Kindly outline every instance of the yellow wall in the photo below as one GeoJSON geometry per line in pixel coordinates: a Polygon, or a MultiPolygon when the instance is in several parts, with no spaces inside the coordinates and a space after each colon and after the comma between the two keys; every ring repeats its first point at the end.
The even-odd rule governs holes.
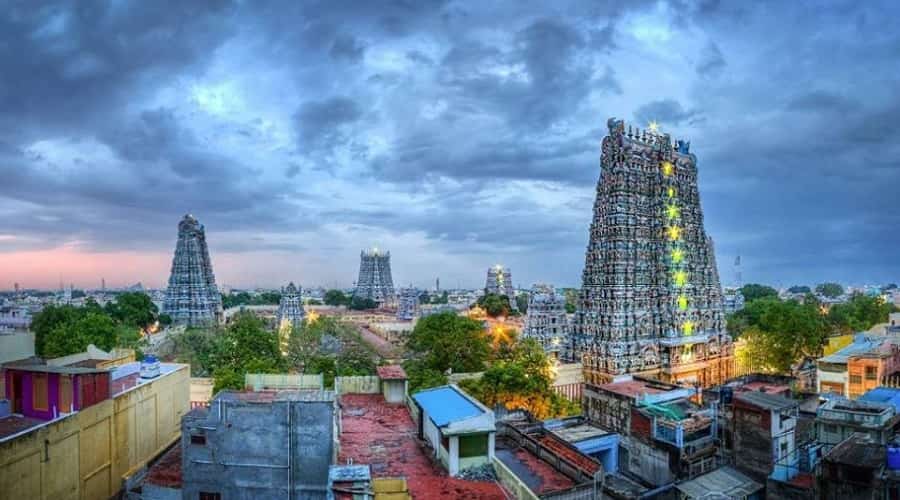
{"type": "Polygon", "coordinates": [[[824,352],[823,356],[827,356],[834,353],[839,350],[847,346],[853,342],[854,335],[850,334],[849,335],[845,335],[829,337],[826,345],[824,348],[824,352]]]}
{"type": "Polygon", "coordinates": [[[189,366],[183,365],[178,370],[151,383],[127,392],[112,400],[107,400],[18,438],[0,444],[0,500],[16,499],[54,500],[59,499],[104,500],[116,494],[123,486],[123,478],[129,476],[180,436],[180,419],[189,409],[189,366]]]}

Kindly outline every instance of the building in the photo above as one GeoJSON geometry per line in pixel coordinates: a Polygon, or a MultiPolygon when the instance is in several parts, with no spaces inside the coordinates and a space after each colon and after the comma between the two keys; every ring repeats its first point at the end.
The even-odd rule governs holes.
{"type": "Polygon", "coordinates": [[[669,382],[695,384],[705,387],[721,383],[732,375],[733,367],[733,343],[726,331],[723,301],[712,241],[705,232],[698,191],[696,159],[685,141],[672,142],[671,136],[654,131],[626,130],[624,122],[610,118],[608,122],[609,134],[602,142],[601,170],[582,279],[572,333],[574,354],[584,365],[586,381],[596,384],[609,383],[615,376],[634,373],[655,376],[669,382]]]}
{"type": "MultiPolygon", "coordinates": [[[[823,458],[819,466],[818,487],[818,498],[825,500],[885,500],[897,498],[900,494],[900,472],[888,464],[890,448],[864,434],[853,434],[830,450],[823,458]]],[[[893,453],[897,453],[895,447],[893,453]]]]}
{"type": "Polygon", "coordinates": [[[835,445],[845,440],[855,433],[860,433],[868,436],[877,443],[886,444],[894,434],[900,420],[896,407],[890,402],[851,400],[837,397],[826,402],[818,408],[815,422],[817,439],[819,443],[826,445],[835,445]]]}
{"type": "Polygon", "coordinates": [[[799,403],[783,396],[762,392],[747,391],[735,394],[732,406],[732,416],[731,420],[734,443],[734,466],[756,480],[764,484],[770,475],[781,481],[788,481],[798,472],[795,431],[798,421],[798,413],[799,403]]]}
{"type": "Polygon", "coordinates": [[[558,420],[552,420],[544,422],[544,428],[562,441],[570,444],[582,453],[595,459],[602,464],[604,473],[617,473],[619,458],[618,454],[620,435],[591,423],[582,417],[570,417],[558,420]]]}
{"type": "Polygon", "coordinates": [[[485,294],[490,294],[507,296],[511,311],[518,311],[515,292],[512,281],[510,269],[499,264],[491,267],[487,270],[487,274],[485,288],[485,294]]]}
{"type": "Polygon", "coordinates": [[[173,323],[190,326],[212,325],[221,322],[223,318],[222,300],[216,284],[205,235],[205,228],[189,213],[180,222],[178,228],[178,237],[165,298],[161,312],[171,317],[173,323]]]}
{"type": "Polygon", "coordinates": [[[194,499],[231,498],[284,499],[325,499],[330,467],[336,460],[336,415],[334,394],[330,391],[277,391],[255,392],[221,391],[213,400],[208,408],[195,408],[182,419],[182,498],[194,499]]]}
{"type": "Polygon", "coordinates": [[[401,365],[384,365],[377,367],[377,374],[380,381],[382,394],[387,403],[405,403],[407,394],[407,376],[401,365]]]}
{"type": "Polygon", "coordinates": [[[276,315],[276,322],[282,353],[287,353],[289,339],[293,330],[301,326],[305,317],[305,312],[301,298],[302,289],[291,282],[286,287],[282,288],[278,309],[276,315]]]}
{"type": "Polygon", "coordinates": [[[495,434],[496,430],[493,412],[453,384],[420,391],[412,396],[418,409],[422,423],[420,427],[420,438],[424,439],[431,445],[438,460],[447,470],[450,476],[456,476],[466,469],[492,463],[494,456],[495,434]]]}
{"type": "Polygon", "coordinates": [[[135,362],[104,369],[75,366],[53,366],[41,364],[38,360],[31,360],[26,364],[6,365],[6,395],[13,403],[12,412],[0,412],[0,498],[9,498],[6,493],[16,492],[15,498],[74,498],[86,500],[105,500],[118,494],[125,484],[137,475],[148,462],[178,440],[180,419],[189,409],[189,365],[161,363],[157,377],[147,378],[141,376],[141,363],[135,362]]]}
{"type": "Polygon", "coordinates": [[[418,307],[419,299],[418,290],[412,287],[400,289],[398,297],[397,319],[403,321],[410,321],[416,318],[418,311],[418,307]]]}
{"type": "Polygon", "coordinates": [[[870,389],[881,385],[881,381],[900,368],[900,347],[897,337],[857,334],[850,344],[828,355],[818,359],[816,375],[818,392],[838,394],[845,397],[856,398],[870,389]]]}
{"type": "Polygon", "coordinates": [[[538,341],[547,353],[556,358],[561,357],[560,352],[568,343],[568,322],[565,307],[565,298],[556,294],[554,288],[547,285],[535,285],[530,294],[524,327],[522,331],[522,338],[532,338],[538,341]]]}
{"type": "Polygon", "coordinates": [[[375,248],[369,251],[363,250],[360,255],[360,266],[358,278],[353,296],[372,300],[380,307],[392,307],[395,303],[395,299],[390,260],[390,252],[383,252],[375,248]]]}
{"type": "Polygon", "coordinates": [[[731,467],[725,466],[691,480],[680,483],[676,485],[679,500],[723,499],[742,500],[761,500],[765,498],[763,490],[764,486],[731,467]]]}
{"type": "Polygon", "coordinates": [[[745,305],[745,299],[740,289],[728,289],[724,291],[723,300],[723,306],[726,314],[732,314],[743,309],[745,305]]]}

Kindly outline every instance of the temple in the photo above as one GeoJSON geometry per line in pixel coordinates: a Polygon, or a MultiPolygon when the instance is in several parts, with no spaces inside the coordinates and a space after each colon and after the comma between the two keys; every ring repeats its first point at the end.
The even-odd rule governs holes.
{"type": "Polygon", "coordinates": [[[397,320],[410,321],[416,317],[418,310],[418,290],[411,286],[408,288],[403,288],[399,290],[398,297],[397,320]]]}
{"type": "Polygon", "coordinates": [[[712,241],[705,232],[697,184],[696,157],[689,152],[689,142],[673,141],[668,134],[628,129],[622,121],[610,119],[608,123],[609,135],[602,141],[601,174],[598,183],[580,293],[573,325],[572,348],[574,357],[583,363],[586,382],[596,384],[610,382],[620,375],[635,374],[655,377],[667,382],[684,383],[706,387],[724,381],[733,373],[733,351],[731,338],[725,332],[723,301],[712,241]]]}
{"type": "Polygon", "coordinates": [[[277,329],[282,347],[286,348],[287,342],[293,329],[301,326],[305,316],[305,312],[301,298],[301,288],[290,282],[286,287],[282,288],[280,301],[276,317],[276,321],[277,329]]]}
{"type": "Polygon", "coordinates": [[[390,252],[382,252],[375,248],[370,251],[362,251],[360,255],[360,269],[355,291],[353,296],[372,300],[380,307],[391,307],[395,305],[395,299],[390,260],[390,252]]]}
{"type": "Polygon", "coordinates": [[[512,281],[510,269],[498,264],[488,269],[487,274],[485,288],[485,293],[489,294],[504,295],[508,297],[510,308],[515,311],[517,308],[515,293],[512,281]]]}
{"type": "Polygon", "coordinates": [[[532,338],[538,341],[547,353],[556,358],[560,357],[561,351],[568,342],[568,326],[566,314],[564,297],[557,295],[554,288],[548,285],[539,284],[533,286],[529,300],[522,334],[522,338],[532,338]]]}
{"type": "Polygon", "coordinates": [[[180,222],[178,228],[178,237],[169,280],[161,312],[171,317],[173,323],[191,326],[211,325],[221,321],[223,313],[221,297],[216,284],[205,236],[205,228],[189,213],[180,222]]]}

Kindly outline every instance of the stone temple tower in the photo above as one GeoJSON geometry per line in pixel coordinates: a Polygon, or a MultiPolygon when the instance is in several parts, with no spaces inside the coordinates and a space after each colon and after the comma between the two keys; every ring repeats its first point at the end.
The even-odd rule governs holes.
{"type": "Polygon", "coordinates": [[[569,341],[569,330],[565,307],[565,297],[557,295],[553,286],[538,284],[532,287],[521,338],[534,338],[541,344],[546,352],[556,357],[561,357],[561,352],[565,350],[569,341]]]}
{"type": "Polygon", "coordinates": [[[276,324],[279,330],[289,330],[293,327],[299,327],[305,317],[305,311],[301,299],[301,289],[292,282],[281,290],[281,297],[276,317],[276,324]]]}
{"type": "Polygon", "coordinates": [[[723,302],[712,242],[705,232],[698,190],[696,159],[689,151],[689,142],[673,141],[668,134],[626,128],[622,121],[610,119],[608,123],[609,134],[602,142],[601,175],[598,183],[577,311],[573,322],[572,349],[575,358],[583,363],[586,382],[605,383],[620,375],[635,373],[657,377],[665,381],[709,386],[723,381],[733,373],[733,350],[731,338],[725,333],[723,302]]]}
{"type": "Polygon", "coordinates": [[[488,268],[485,287],[485,293],[489,294],[504,295],[508,297],[510,309],[515,311],[517,308],[515,293],[513,286],[510,269],[498,264],[498,265],[488,268]]]}
{"type": "Polygon", "coordinates": [[[391,307],[395,305],[395,298],[390,261],[390,252],[385,252],[375,249],[360,252],[360,266],[359,275],[353,296],[371,299],[380,307],[391,307]]]}
{"type": "Polygon", "coordinates": [[[180,222],[178,228],[178,237],[169,280],[163,305],[162,312],[170,316],[175,324],[181,324],[190,326],[213,325],[222,319],[222,303],[220,294],[217,288],[205,236],[205,228],[189,213],[180,222]]]}
{"type": "Polygon", "coordinates": [[[412,320],[416,317],[418,310],[418,290],[411,286],[409,288],[400,288],[398,295],[398,304],[396,316],[398,320],[408,321],[412,320]]]}

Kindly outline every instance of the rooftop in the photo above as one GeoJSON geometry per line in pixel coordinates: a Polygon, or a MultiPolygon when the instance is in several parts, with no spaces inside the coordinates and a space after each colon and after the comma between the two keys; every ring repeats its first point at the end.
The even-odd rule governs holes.
{"type": "Polygon", "coordinates": [[[777,384],[760,381],[752,381],[735,388],[741,392],[756,392],[774,394],[782,394],[790,392],[790,386],[786,384],[777,384]]]}
{"type": "Polygon", "coordinates": [[[569,478],[535,455],[525,448],[516,446],[513,442],[502,438],[497,440],[497,447],[495,453],[498,459],[505,465],[537,495],[542,495],[560,491],[574,486],[574,482],[569,478]]]}
{"type": "Polygon", "coordinates": [[[693,394],[693,389],[685,388],[675,385],[649,379],[633,378],[613,382],[596,386],[595,387],[605,391],[628,397],[637,400],[645,399],[649,396],[664,395],[662,399],[672,399],[680,397],[688,397],[693,394]]]}
{"type": "Polygon", "coordinates": [[[550,429],[551,432],[563,440],[573,444],[590,439],[605,436],[612,433],[599,427],[586,423],[573,426],[550,429]]]}
{"type": "Polygon", "coordinates": [[[306,390],[286,389],[288,390],[281,390],[241,391],[233,390],[224,390],[215,395],[213,401],[213,405],[217,401],[267,404],[286,401],[329,402],[334,401],[335,396],[333,391],[312,389],[306,390]]]}
{"type": "MultiPolygon", "coordinates": [[[[490,413],[487,409],[465,394],[457,387],[453,385],[448,385],[421,391],[413,395],[414,399],[428,415],[437,427],[444,427],[454,423],[469,420],[490,413]]],[[[493,429],[493,421],[490,425],[493,429]]]]}
{"type": "Polygon", "coordinates": [[[388,404],[381,394],[346,394],[340,397],[341,413],[341,425],[339,463],[346,463],[349,459],[355,464],[369,464],[372,478],[403,477],[407,479],[411,495],[416,499],[443,500],[458,498],[506,500],[506,494],[497,482],[469,481],[450,477],[434,463],[417,437],[417,428],[405,406],[388,404]]]}
{"type": "Polygon", "coordinates": [[[829,462],[867,468],[878,468],[886,462],[886,447],[877,443],[872,442],[866,434],[855,433],[834,447],[823,459],[829,462]]]}
{"type": "Polygon", "coordinates": [[[179,440],[166,452],[149,468],[145,477],[144,482],[167,488],[181,488],[182,484],[182,451],[181,442],[179,440]]]}
{"type": "Polygon", "coordinates": [[[727,498],[741,498],[746,497],[762,489],[764,486],[731,467],[725,466],[716,470],[676,485],[676,488],[690,498],[708,498],[715,497],[715,494],[721,495],[727,498]]]}
{"type": "Polygon", "coordinates": [[[403,368],[399,365],[388,365],[377,367],[377,371],[378,377],[384,380],[406,380],[407,376],[403,368]]]}
{"type": "Polygon", "coordinates": [[[26,417],[16,414],[11,414],[4,417],[0,418],[0,442],[19,433],[39,426],[50,422],[48,421],[26,417]]]}
{"type": "Polygon", "coordinates": [[[800,404],[798,402],[775,394],[760,392],[740,392],[733,397],[738,400],[766,410],[782,411],[797,408],[800,404]]]}
{"type": "MultiPolygon", "coordinates": [[[[189,365],[173,363],[159,363],[160,376],[146,379],[140,377],[140,362],[131,362],[116,367],[112,371],[111,394],[115,397],[141,386],[151,383],[175,372],[181,369],[189,370],[189,365]]],[[[99,371],[104,372],[110,370],[100,370],[99,371]]],[[[99,370],[91,370],[95,372],[99,370]]]]}
{"type": "Polygon", "coordinates": [[[900,388],[877,387],[867,392],[857,399],[860,401],[881,403],[893,405],[900,412],[900,388]]]}
{"type": "Polygon", "coordinates": [[[854,338],[854,342],[830,355],[819,358],[819,362],[839,364],[846,364],[848,360],[851,356],[860,355],[878,349],[887,337],[875,337],[859,334],[854,338]]]}

